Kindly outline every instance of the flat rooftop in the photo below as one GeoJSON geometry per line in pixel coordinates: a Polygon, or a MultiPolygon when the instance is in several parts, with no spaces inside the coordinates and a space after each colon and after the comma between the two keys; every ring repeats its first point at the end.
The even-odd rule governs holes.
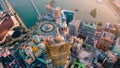
{"type": "Polygon", "coordinates": [[[113,34],[117,35],[119,33],[118,29],[114,30],[107,28],[98,28],[95,30],[99,31],[103,31],[102,30],[113,33],[113,34]]]}
{"type": "Polygon", "coordinates": [[[5,39],[8,32],[14,25],[14,23],[10,16],[11,15],[8,15],[4,18],[6,18],[0,25],[0,42],[4,40],[5,39]]]}

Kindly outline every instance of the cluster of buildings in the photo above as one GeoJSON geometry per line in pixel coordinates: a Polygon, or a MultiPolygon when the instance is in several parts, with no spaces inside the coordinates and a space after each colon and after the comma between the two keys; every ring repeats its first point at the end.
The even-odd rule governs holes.
{"type": "Polygon", "coordinates": [[[96,23],[89,21],[75,20],[74,18],[74,12],[73,12],[66,10],[62,10],[61,12],[61,16],[58,16],[62,18],[59,18],[55,19],[57,24],[59,25],[58,28],[60,29],[56,31],[59,31],[60,35],[64,37],[66,42],[66,40],[73,40],[72,41],[73,43],[71,48],[70,50],[71,54],[70,52],[70,58],[72,58],[72,62],[71,62],[70,66],[75,67],[71,64],[73,64],[79,60],[79,63],[81,63],[81,65],[78,64],[78,68],[80,66],[82,66],[82,68],[86,67],[90,68],[91,67],[98,67],[96,68],[100,67],[101,68],[108,67],[106,68],[113,67],[119,68],[120,59],[119,58],[119,48],[117,42],[118,44],[117,40],[119,39],[119,34],[120,28],[119,30],[119,25],[116,25],[108,23],[107,22],[106,26],[99,28],[96,23]],[[71,19],[66,19],[70,17],[71,17],[71,16],[68,15],[72,15],[72,17],[72,21],[71,19]],[[73,14],[71,14],[72,12],[73,14]],[[63,25],[64,23],[64,27],[63,25]],[[70,21],[67,21],[68,20],[70,21]],[[66,38],[67,36],[67,39],[66,38]]]}
{"type": "MultiPolygon", "coordinates": [[[[101,28],[98,28],[97,25],[96,25],[92,22],[84,22],[86,21],[78,22],[76,21],[77,22],[75,23],[75,21],[71,22],[70,25],[72,27],[71,29],[73,28],[73,30],[71,30],[71,32],[72,35],[75,35],[77,31],[77,34],[77,36],[84,39],[84,42],[81,48],[86,48],[84,49],[89,53],[90,52],[94,54],[92,56],[88,56],[91,57],[88,59],[92,59],[89,61],[92,62],[91,64],[92,64],[91,66],[95,67],[94,66],[93,62],[92,61],[96,59],[94,58],[97,58],[96,62],[97,60],[98,62],[97,61],[96,64],[99,68],[99,66],[101,67],[105,67],[109,68],[111,65],[111,68],[113,64],[113,67],[115,63],[116,65],[116,62],[119,62],[119,53],[117,52],[120,52],[119,50],[117,42],[118,43],[120,42],[116,41],[119,39],[119,27],[118,25],[114,25],[109,23],[107,23],[105,27],[101,28]],[[104,58],[100,58],[99,60],[99,57],[103,57],[104,58]],[[77,29],[77,30],[76,32],[75,29],[77,29]],[[115,49],[117,47],[118,49],[115,49]],[[114,50],[115,50],[117,51],[115,52],[114,50]],[[97,53],[94,52],[98,51],[97,52],[97,53]],[[76,24],[77,24],[78,25],[74,25],[76,24]],[[72,24],[73,22],[73,26],[72,24]],[[77,28],[75,28],[76,26],[77,28]],[[100,60],[100,62],[98,61],[100,60]],[[98,64],[99,63],[101,64],[98,64]]],[[[88,53],[83,53],[83,55],[81,52],[80,56],[82,54],[82,56],[87,54],[88,53]]],[[[119,63],[118,66],[114,67],[117,68],[119,67],[119,63]]],[[[79,50],[81,51],[83,49],[79,50]]],[[[80,53],[79,51],[78,53],[80,53]]]]}
{"type": "MultiPolygon", "coordinates": [[[[29,39],[23,44],[14,51],[14,50],[10,52],[8,48],[7,50],[9,54],[6,56],[2,55],[7,51],[0,50],[0,57],[2,57],[1,60],[3,64],[6,68],[18,67],[27,68],[72,68],[119,68],[120,66],[120,30],[118,25],[107,23],[105,27],[98,28],[96,24],[93,22],[89,21],[75,20],[75,13],[74,11],[64,10],[60,10],[60,7],[55,8],[55,10],[49,3],[46,7],[47,12],[44,16],[44,19],[49,22],[53,22],[51,23],[44,23],[44,25],[37,25],[40,26],[42,30],[41,29],[40,33],[45,31],[46,35],[36,35],[38,34],[31,35],[30,39],[29,39]],[[51,35],[53,34],[52,31],[54,30],[55,35],[51,35]],[[3,60],[6,60],[6,62],[3,62],[3,60]],[[9,58],[9,60],[11,61],[7,62],[9,58]],[[13,57],[14,59],[10,58],[13,57]]],[[[4,23],[1,23],[0,28],[0,32],[2,32],[1,29],[2,29],[1,26],[3,24],[7,22],[4,22],[4,21],[7,21],[10,17],[10,21],[12,17],[10,15],[6,15],[9,16],[3,20],[3,21],[4,23]]],[[[0,33],[1,36],[3,34],[1,33],[0,33]]]]}

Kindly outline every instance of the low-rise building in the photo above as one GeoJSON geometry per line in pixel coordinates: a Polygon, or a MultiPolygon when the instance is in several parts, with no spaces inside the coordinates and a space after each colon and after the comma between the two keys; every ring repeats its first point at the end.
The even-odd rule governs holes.
{"type": "Polygon", "coordinates": [[[73,44],[72,49],[71,47],[71,52],[72,54],[70,55],[75,55],[73,56],[77,57],[83,44],[83,39],[77,38],[75,38],[73,44]]]}
{"type": "Polygon", "coordinates": [[[79,32],[79,35],[85,38],[85,44],[88,45],[92,45],[90,46],[94,45],[94,35],[96,30],[96,26],[93,22],[81,21],[80,24],[78,32],[79,32]]]}
{"type": "Polygon", "coordinates": [[[106,34],[107,35],[111,36],[114,37],[118,35],[119,31],[119,26],[114,24],[107,23],[105,27],[106,28],[100,28],[102,29],[97,28],[98,30],[102,30],[105,37],[106,34]],[[114,35],[115,36],[113,36],[113,35],[114,35]]]}
{"type": "Polygon", "coordinates": [[[93,53],[83,49],[81,49],[78,56],[80,60],[81,63],[85,64],[85,67],[92,67],[93,54],[92,56],[93,53]]]}
{"type": "Polygon", "coordinates": [[[35,57],[31,46],[29,45],[25,45],[24,47],[24,51],[26,55],[24,59],[26,62],[26,63],[31,64],[35,59],[35,57]]]}
{"type": "Polygon", "coordinates": [[[111,51],[106,52],[108,53],[107,57],[108,55],[107,60],[107,61],[111,63],[116,63],[118,59],[117,55],[116,55],[111,51]]]}
{"type": "Polygon", "coordinates": [[[107,37],[100,39],[97,44],[97,46],[96,44],[97,48],[101,49],[105,51],[109,50],[110,47],[112,43],[112,39],[111,41],[110,37],[107,37]]]}
{"type": "Polygon", "coordinates": [[[38,35],[34,35],[33,37],[33,41],[36,43],[40,43],[40,37],[38,35]]]}
{"type": "Polygon", "coordinates": [[[82,36],[87,37],[93,38],[94,36],[94,34],[96,30],[96,24],[95,26],[94,22],[81,21],[80,24],[78,32],[82,35],[82,36]]]}
{"type": "Polygon", "coordinates": [[[84,43],[85,45],[90,46],[94,46],[95,44],[95,40],[96,39],[92,38],[87,37],[84,43]]]}
{"type": "Polygon", "coordinates": [[[106,51],[107,50],[112,46],[114,46],[110,44],[116,43],[114,41],[117,36],[119,32],[118,27],[116,25],[110,24],[107,23],[105,28],[97,28],[96,31],[95,35],[94,35],[96,40],[98,41],[95,41],[99,43],[96,43],[98,48],[99,48],[106,51]],[[97,36],[97,34],[98,34],[98,35],[97,36]]]}
{"type": "Polygon", "coordinates": [[[112,53],[114,53],[118,56],[120,57],[120,37],[118,37],[116,41],[116,43],[112,51],[114,52],[112,53]]]}

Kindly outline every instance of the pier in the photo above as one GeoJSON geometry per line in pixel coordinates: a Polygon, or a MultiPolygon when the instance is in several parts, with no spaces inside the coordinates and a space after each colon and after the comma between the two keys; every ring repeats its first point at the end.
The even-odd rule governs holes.
{"type": "Polygon", "coordinates": [[[34,3],[33,0],[30,0],[38,16],[38,21],[42,20],[42,17],[34,3]]]}
{"type": "Polygon", "coordinates": [[[20,23],[23,28],[25,28],[26,31],[27,29],[27,28],[24,24],[20,17],[19,16],[15,11],[11,5],[8,0],[5,0],[6,4],[7,4],[8,8],[12,13],[13,14],[15,14],[15,17],[19,23],[20,23]]]}
{"type": "Polygon", "coordinates": [[[6,5],[5,1],[3,0],[1,0],[0,3],[3,9],[3,10],[7,10],[8,8],[6,5]]]}

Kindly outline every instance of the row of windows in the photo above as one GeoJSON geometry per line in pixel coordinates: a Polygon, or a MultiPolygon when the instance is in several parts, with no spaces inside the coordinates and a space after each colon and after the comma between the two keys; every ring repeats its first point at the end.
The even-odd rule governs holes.
{"type": "Polygon", "coordinates": [[[65,31],[67,31],[67,27],[65,28],[60,28],[60,30],[65,31]]]}

